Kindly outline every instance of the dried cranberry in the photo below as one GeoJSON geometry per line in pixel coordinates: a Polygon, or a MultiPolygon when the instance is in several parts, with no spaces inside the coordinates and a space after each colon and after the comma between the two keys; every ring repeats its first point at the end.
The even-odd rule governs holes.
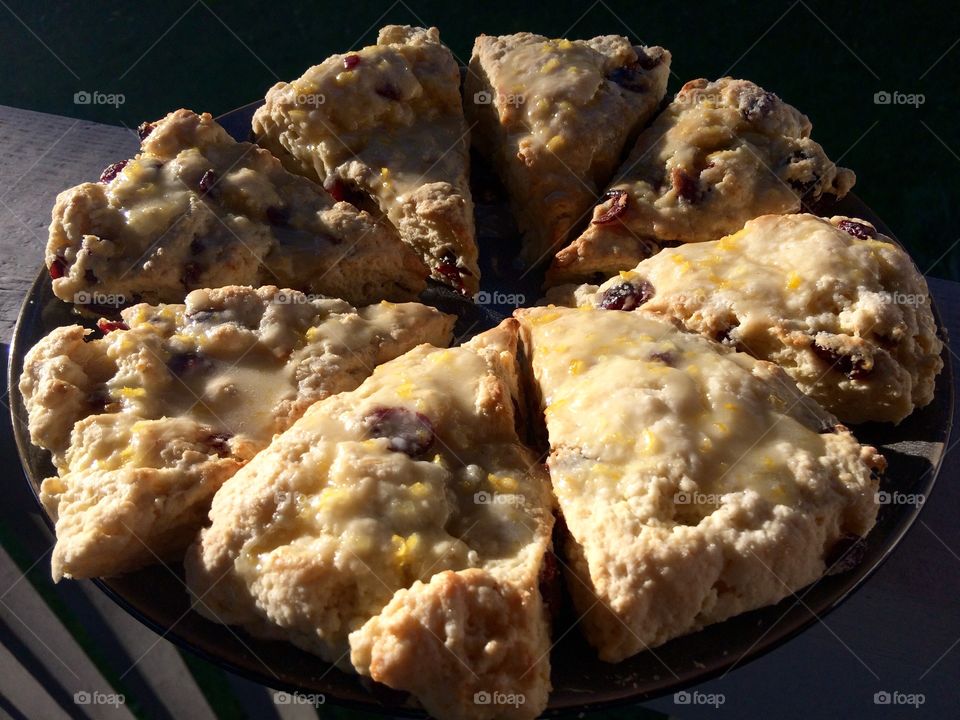
{"type": "Polygon", "coordinates": [[[63,277],[66,273],[66,263],[64,259],[58,256],[50,263],[49,272],[51,278],[55,280],[63,277]]]}
{"type": "Polygon", "coordinates": [[[203,173],[198,186],[201,193],[206,194],[210,192],[218,181],[218,175],[212,168],[203,173]]]}
{"type": "Polygon", "coordinates": [[[212,432],[205,440],[206,444],[220,457],[225,457],[230,455],[229,441],[232,437],[232,433],[222,432],[212,432]]]}
{"type": "Polygon", "coordinates": [[[776,95],[766,90],[759,94],[753,94],[746,96],[741,96],[739,104],[739,109],[746,119],[751,122],[755,122],[770,114],[776,105],[778,99],[776,95]]]}
{"type": "Polygon", "coordinates": [[[698,180],[689,174],[682,168],[677,167],[671,171],[671,180],[672,186],[679,198],[688,202],[693,203],[697,202],[700,197],[700,192],[698,180]]]}
{"type": "Polygon", "coordinates": [[[646,74],[646,70],[648,70],[655,66],[645,67],[645,64],[649,64],[651,61],[645,58],[642,62],[639,60],[635,62],[619,67],[609,73],[606,78],[627,90],[634,92],[644,92],[648,90],[650,86],[650,81],[646,74]]]}
{"type": "Polygon", "coordinates": [[[87,397],[87,403],[95,413],[103,412],[112,401],[112,399],[107,389],[102,387],[90,393],[87,397]]]}
{"type": "Polygon", "coordinates": [[[854,237],[865,240],[877,237],[877,233],[874,228],[866,224],[850,220],[842,220],[836,225],[839,229],[854,237]]]}
{"type": "Polygon", "coordinates": [[[128,330],[129,328],[125,322],[121,321],[115,321],[104,318],[100,318],[97,322],[97,327],[103,334],[107,334],[115,330],[128,330]]]}
{"type": "Polygon", "coordinates": [[[853,534],[843,534],[826,553],[825,561],[827,568],[827,574],[832,575],[843,573],[853,569],[862,562],[866,548],[864,540],[861,536],[853,534]]]}
{"type": "Polygon", "coordinates": [[[361,60],[360,56],[356,54],[352,54],[344,56],[343,60],[343,64],[344,68],[348,70],[352,70],[360,64],[361,60]]]}
{"type": "Polygon", "coordinates": [[[457,264],[457,258],[453,253],[447,252],[441,258],[436,267],[436,272],[463,294],[467,293],[463,280],[463,275],[472,275],[469,271],[464,268],[460,268],[457,264]]]}
{"type": "Polygon", "coordinates": [[[108,183],[118,175],[125,167],[129,161],[127,160],[121,160],[107,167],[101,174],[99,180],[100,183],[108,183]]]}
{"type": "Polygon", "coordinates": [[[866,378],[872,370],[867,367],[862,357],[854,355],[844,355],[830,348],[822,346],[815,339],[810,348],[819,358],[851,379],[858,380],[866,378]]]}
{"type": "Polygon", "coordinates": [[[606,224],[612,222],[622,214],[626,209],[628,203],[629,197],[627,192],[623,190],[610,190],[604,194],[602,203],[612,200],[612,204],[600,215],[592,220],[592,224],[606,224]]]}
{"type": "Polygon", "coordinates": [[[289,208],[286,207],[270,206],[266,208],[266,215],[269,222],[274,225],[281,226],[285,226],[289,224],[291,214],[289,208]]]}
{"type": "Polygon", "coordinates": [[[172,355],[168,361],[167,366],[172,373],[179,376],[198,370],[205,369],[211,365],[211,361],[201,353],[187,352],[172,355]]]}
{"type": "Polygon", "coordinates": [[[345,201],[347,197],[347,188],[338,178],[331,176],[324,181],[323,186],[326,191],[338,202],[345,201]]]}
{"type": "Polygon", "coordinates": [[[427,451],[433,443],[435,434],[431,421],[423,414],[398,407],[391,408],[379,408],[370,413],[365,420],[371,438],[387,438],[389,449],[396,452],[402,452],[413,458],[427,451]]]}
{"type": "Polygon", "coordinates": [[[652,48],[643,47],[637,49],[637,63],[645,70],[651,70],[663,63],[665,55],[664,50],[658,47],[652,48]]]}
{"type": "Polygon", "coordinates": [[[674,366],[676,361],[676,356],[673,352],[667,351],[655,351],[650,354],[649,359],[651,361],[655,361],[660,362],[668,366],[674,366]]]}
{"type": "Polygon", "coordinates": [[[375,92],[382,97],[395,101],[399,101],[402,96],[399,88],[390,83],[385,83],[376,87],[375,92]]]}
{"type": "Polygon", "coordinates": [[[153,130],[155,126],[153,123],[145,122],[138,125],[137,132],[138,136],[141,141],[145,139],[153,130]]]}
{"type": "Polygon", "coordinates": [[[604,292],[599,302],[599,307],[606,310],[613,310],[632,311],[644,304],[654,296],[654,287],[644,279],[638,282],[627,282],[611,287],[604,292]]]}

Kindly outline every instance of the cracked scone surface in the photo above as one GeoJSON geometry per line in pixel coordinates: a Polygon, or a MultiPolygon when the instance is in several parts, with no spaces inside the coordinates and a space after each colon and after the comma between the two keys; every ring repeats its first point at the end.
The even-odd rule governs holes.
{"type": "Polygon", "coordinates": [[[641,135],[600,204],[595,208],[590,225],[576,241],[558,253],[547,275],[548,284],[587,280],[628,269],[657,251],[665,243],[710,241],[741,229],[746,221],[761,215],[796,212],[827,194],[841,199],[855,183],[854,173],[831,162],[820,145],[810,137],[812,127],[808,118],[780,98],[749,81],[725,78],[712,82],[703,79],[687,82],[660,116],[641,135]]]}
{"type": "Polygon", "coordinates": [[[59,476],[43,480],[40,497],[56,525],[57,542],[51,559],[54,578],[115,575],[183,552],[203,523],[212,497],[221,484],[317,400],[357,387],[378,365],[425,341],[447,344],[454,319],[420,303],[382,303],[356,309],[342,300],[309,298],[297,292],[273,288],[228,287],[191,292],[184,305],[138,305],[122,311],[123,323],[101,322],[106,336],[91,341],[83,326],[58,327],[27,354],[20,384],[28,414],[32,442],[50,451],[59,476]]]}
{"type": "Polygon", "coordinates": [[[210,525],[187,555],[187,578],[200,612],[223,623],[242,625],[258,636],[285,638],[327,660],[414,695],[430,713],[440,718],[484,718],[498,716],[505,708],[474,703],[474,692],[523,694],[526,701],[506,716],[531,719],[545,708],[549,686],[549,633],[538,582],[552,527],[552,505],[546,475],[534,454],[518,442],[515,428],[518,387],[515,322],[511,320],[459,347],[445,351],[425,344],[380,367],[359,388],[313,405],[303,417],[222,487],[213,502],[210,525]]]}
{"type": "Polygon", "coordinates": [[[322,183],[333,192],[354,191],[370,198],[429,267],[433,277],[471,295],[479,289],[479,268],[469,181],[469,131],[465,121],[459,92],[460,76],[457,63],[449,49],[441,43],[437,28],[428,29],[391,25],[380,30],[377,44],[349,53],[332,56],[290,83],[280,82],[267,92],[265,105],[254,115],[253,126],[258,142],[282,159],[288,168],[322,183]]]}
{"type": "Polygon", "coordinates": [[[588,214],[596,198],[610,180],[626,146],[653,115],[666,91],[671,56],[664,48],[635,46],[626,37],[611,35],[585,40],[552,39],[526,32],[498,37],[482,35],[476,39],[465,83],[464,100],[467,115],[473,125],[473,144],[492,161],[509,192],[520,230],[524,233],[522,254],[528,265],[541,262],[566,243],[571,229],[588,214]]]}
{"type": "Polygon", "coordinates": [[[663,251],[600,286],[560,287],[547,296],[571,304],[605,307],[635,307],[680,321],[685,327],[784,368],[802,390],[845,422],[899,421],[933,400],[936,376],[942,368],[941,346],[931,308],[927,283],[904,250],[865,221],[843,217],[824,219],[807,214],[760,217],[747,223],[741,231],[717,241],[691,244],[663,251]]]}
{"type": "Polygon", "coordinates": [[[424,286],[427,270],[413,252],[399,240],[393,228],[345,202],[337,202],[318,185],[287,171],[269,152],[250,143],[237,143],[210,116],[180,109],[154,123],[141,126],[142,146],[139,155],[106,168],[99,182],[84,183],[59,194],[54,209],[45,256],[56,295],[65,301],[88,305],[131,305],[137,302],[182,302],[188,290],[231,285],[276,285],[343,298],[360,305],[383,300],[413,300],[424,286]]]}
{"type": "Polygon", "coordinates": [[[875,521],[877,483],[870,471],[884,464],[873,448],[861,446],[835,419],[801,394],[778,367],[731,350],[644,313],[549,306],[518,311],[522,336],[542,398],[550,444],[548,464],[553,488],[569,532],[565,548],[570,570],[567,585],[577,608],[585,614],[582,627],[604,661],[615,661],[748,610],[771,604],[817,579],[825,570],[825,556],[847,535],[864,536],[875,521]]]}

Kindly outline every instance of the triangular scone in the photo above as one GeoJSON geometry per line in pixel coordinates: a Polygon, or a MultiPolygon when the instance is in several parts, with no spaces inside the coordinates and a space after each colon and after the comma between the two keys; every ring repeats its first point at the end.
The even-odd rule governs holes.
{"type": "Polygon", "coordinates": [[[314,298],[272,287],[228,287],[191,292],[184,305],[135,306],[122,311],[123,322],[101,321],[103,338],[87,341],[88,331],[78,325],[56,329],[28,352],[19,386],[25,398],[32,442],[51,451],[59,475],[42,482],[41,499],[56,524],[57,543],[52,556],[53,578],[115,575],[161,559],[175,559],[194,538],[207,515],[211,498],[221,484],[316,401],[357,387],[377,366],[426,341],[444,345],[450,338],[453,319],[425,305],[383,303],[355,309],[342,300],[314,298]]]}
{"type": "Polygon", "coordinates": [[[872,529],[877,511],[875,470],[884,464],[874,449],[862,445],[830,415],[799,392],[779,367],[728,349],[696,334],[685,333],[647,313],[545,307],[517,311],[524,343],[542,397],[551,451],[548,462],[552,484],[569,533],[564,547],[569,569],[567,586],[580,613],[587,638],[605,661],[615,661],[745,611],[773,603],[821,577],[833,552],[872,529]]]}
{"type": "Polygon", "coordinates": [[[845,422],[884,421],[898,422],[933,399],[935,379],[942,367],[941,349],[926,282],[906,253],[866,221],[840,217],[828,220],[805,214],[754,218],[741,231],[717,241],[691,244],[665,250],[600,286],[560,287],[547,296],[571,304],[623,309],[637,308],[678,320],[687,328],[782,366],[803,391],[845,422]]]}
{"type": "Polygon", "coordinates": [[[211,525],[187,555],[187,578],[200,612],[220,622],[244,626],[257,635],[285,638],[333,663],[413,694],[435,718],[534,718],[544,709],[549,688],[549,632],[538,582],[550,542],[553,508],[546,475],[535,454],[519,443],[515,428],[518,388],[516,321],[509,320],[463,345],[446,351],[425,344],[378,368],[359,388],[313,405],[302,418],[220,489],[210,511],[211,525]],[[506,700],[477,704],[475,696],[505,697],[522,698],[516,707],[505,707],[506,700]]]}
{"type": "Polygon", "coordinates": [[[491,158],[510,195],[519,228],[524,233],[522,255],[528,264],[540,263],[567,243],[570,230],[587,216],[598,195],[611,178],[627,146],[655,112],[666,91],[671,55],[664,48],[635,46],[625,37],[612,35],[583,40],[550,39],[526,32],[498,37],[482,35],[476,39],[465,84],[464,99],[467,116],[474,125],[473,143],[484,155],[491,158]]]}
{"type": "Polygon", "coordinates": [[[60,193],[55,204],[45,258],[57,297],[84,305],[130,305],[140,302],[182,302],[187,292],[196,288],[271,284],[343,298],[358,305],[384,300],[413,300],[424,286],[427,270],[413,252],[399,240],[393,228],[345,202],[339,202],[314,183],[285,170],[276,158],[254,144],[234,141],[207,113],[200,115],[181,109],[156,122],[141,126],[142,148],[136,158],[109,166],[97,183],[85,183],[60,193]]]}
{"type": "Polygon", "coordinates": [[[267,92],[266,101],[253,117],[253,129],[259,143],[281,158],[288,168],[322,183],[334,193],[354,191],[369,196],[396,227],[400,235],[426,262],[433,277],[471,295],[479,288],[479,268],[469,181],[469,132],[464,118],[459,91],[460,77],[458,65],[449,49],[441,43],[437,30],[392,25],[381,28],[376,45],[341,55],[334,55],[290,83],[280,82],[267,92]]]}
{"type": "Polygon", "coordinates": [[[686,83],[663,113],[644,131],[600,204],[595,208],[591,224],[573,244],[558,253],[547,277],[548,284],[597,279],[631,267],[657,251],[664,243],[710,241],[739,230],[748,220],[761,215],[796,212],[827,194],[842,198],[856,182],[854,172],[836,166],[810,137],[811,123],[801,112],[751,82],[727,77],[713,82],[702,79],[686,83]]]}

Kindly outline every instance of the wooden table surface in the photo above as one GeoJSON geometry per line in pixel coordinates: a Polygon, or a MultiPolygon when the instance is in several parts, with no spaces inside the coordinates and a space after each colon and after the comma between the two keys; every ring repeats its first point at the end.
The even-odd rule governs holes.
{"type": "MultiPolygon", "coordinates": [[[[641,707],[597,713],[590,717],[623,718],[669,715],[688,718],[765,717],[956,717],[960,700],[960,623],[957,600],[960,589],[960,489],[952,437],[943,472],[916,525],[882,568],[849,601],[796,638],[762,658],[689,691],[723,700],[722,705],[678,704],[673,697],[660,698],[641,707]],[[875,704],[877,692],[923,695],[921,707],[875,704]]],[[[363,717],[358,713],[277,703],[273,691],[243,680],[179,649],[133,620],[89,582],[49,581],[49,560],[52,538],[28,489],[13,444],[8,411],[0,419],[0,452],[5,490],[0,525],[0,714],[26,718],[107,717],[211,718],[216,717],[363,717]]],[[[131,155],[137,149],[137,138],[125,129],[0,106],[0,341],[7,347],[19,306],[42,261],[50,210],[57,192],[71,185],[97,177],[104,166],[131,155]]],[[[930,287],[951,337],[960,337],[960,284],[930,278],[930,287]]]]}

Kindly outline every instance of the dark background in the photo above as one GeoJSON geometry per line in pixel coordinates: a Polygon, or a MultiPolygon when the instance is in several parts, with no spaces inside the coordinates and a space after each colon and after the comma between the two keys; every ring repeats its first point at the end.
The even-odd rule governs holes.
{"type": "Polygon", "coordinates": [[[378,27],[388,23],[436,25],[461,62],[468,59],[474,36],[529,30],[552,36],[585,37],[614,32],[673,51],[672,94],[688,79],[729,74],[754,80],[804,111],[814,123],[814,136],[834,160],[858,172],[857,193],[874,208],[914,254],[920,269],[936,276],[960,280],[960,211],[957,206],[960,147],[958,80],[960,76],[960,19],[955,2],[787,2],[735,3],[581,1],[557,0],[551,3],[418,1],[293,3],[212,0],[108,3],[10,0],[0,3],[3,33],[0,103],[131,127],[181,106],[219,114],[257,99],[278,79],[289,80],[328,55],[374,42],[378,27]],[[75,92],[123,93],[121,106],[74,104],[75,92]],[[875,105],[874,94],[881,91],[924,95],[921,105],[875,105]]]}

